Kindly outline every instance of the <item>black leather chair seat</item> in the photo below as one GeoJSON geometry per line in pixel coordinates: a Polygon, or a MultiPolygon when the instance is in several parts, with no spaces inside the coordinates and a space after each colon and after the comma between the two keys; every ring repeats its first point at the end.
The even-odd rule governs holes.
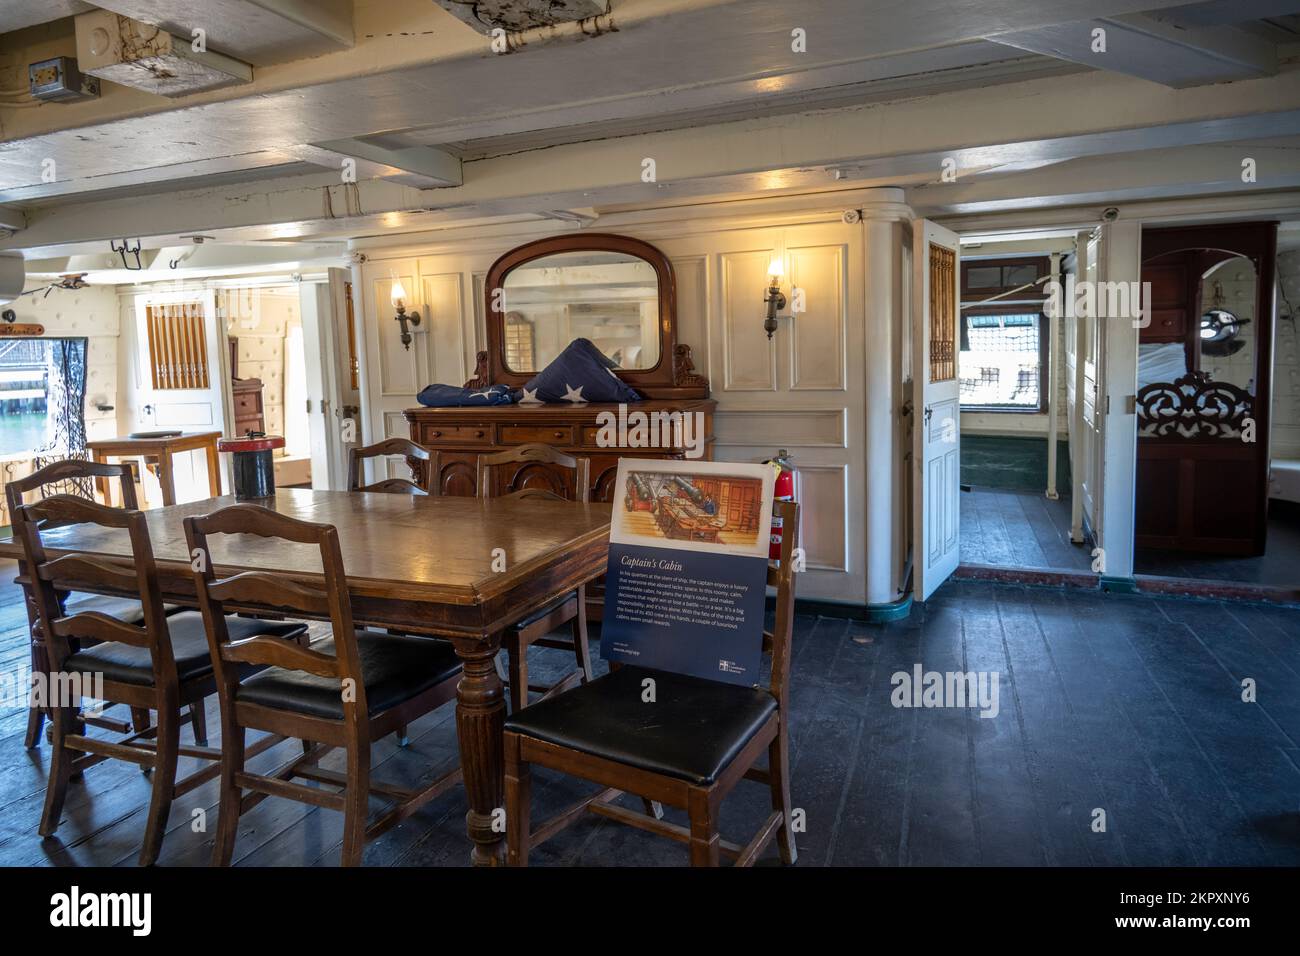
{"type": "Polygon", "coordinates": [[[547,604],[511,625],[513,630],[523,630],[550,614],[567,603],[576,601],[576,595],[571,592],[547,604]]]}
{"type": "MultiPolygon", "coordinates": [[[[372,716],[399,705],[460,672],[461,665],[450,642],[435,639],[362,630],[356,634],[368,711],[372,716]]],[[[236,691],[236,699],[328,719],[342,719],[344,715],[340,680],[277,667],[270,667],[244,680],[236,691]]],[[[312,644],[312,650],[332,656],[337,652],[331,637],[312,644]]]]}
{"type": "Polygon", "coordinates": [[[777,709],[776,701],[767,690],[721,683],[668,672],[625,666],[594,681],[525,708],[507,718],[505,729],[584,753],[702,785],[711,784],[777,709]],[[656,681],[656,702],[648,703],[642,701],[642,680],[650,676],[656,681]]]}
{"type": "MultiPolygon", "coordinates": [[[[105,679],[143,686],[153,686],[152,660],[149,649],[116,642],[107,642],[94,645],[71,655],[65,661],[65,671],[102,672],[105,679]]],[[[185,611],[171,616],[167,620],[178,676],[181,681],[197,677],[213,670],[202,615],[196,611],[185,611]]],[[[284,638],[296,637],[307,629],[305,624],[293,622],[265,621],[231,616],[226,621],[232,641],[263,634],[284,638]]]]}

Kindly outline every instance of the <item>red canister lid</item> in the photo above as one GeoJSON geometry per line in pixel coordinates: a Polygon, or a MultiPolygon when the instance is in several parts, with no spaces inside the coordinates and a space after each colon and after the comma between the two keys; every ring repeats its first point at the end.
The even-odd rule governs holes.
{"type": "Polygon", "coordinates": [[[248,437],[226,438],[218,440],[218,450],[222,452],[255,452],[284,447],[285,441],[283,437],[267,435],[256,437],[248,437]]]}

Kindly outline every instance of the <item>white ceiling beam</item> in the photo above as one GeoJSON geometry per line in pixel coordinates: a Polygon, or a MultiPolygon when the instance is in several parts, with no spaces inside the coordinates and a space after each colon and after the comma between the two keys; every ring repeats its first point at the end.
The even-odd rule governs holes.
{"type": "Polygon", "coordinates": [[[303,160],[324,167],[341,171],[350,160],[351,172],[359,179],[388,179],[394,182],[422,189],[460,186],[462,182],[461,160],[443,150],[424,146],[392,149],[353,139],[346,139],[293,148],[289,150],[303,160]]]}
{"type": "Polygon", "coordinates": [[[159,26],[189,40],[194,29],[202,29],[208,47],[261,67],[334,52],[353,46],[352,0],[203,0],[202,4],[189,0],[96,0],[96,5],[116,13],[159,26]]]}
{"type": "Polygon", "coordinates": [[[8,230],[12,232],[16,232],[25,228],[27,224],[27,214],[25,210],[18,206],[10,204],[0,204],[0,230],[8,230]]]}
{"type": "Polygon", "coordinates": [[[1244,143],[1190,146],[1075,159],[1018,175],[995,174],[948,183],[929,184],[909,191],[907,200],[919,216],[981,215],[1012,209],[1061,207],[1093,203],[1112,205],[1136,199],[1147,200],[1177,196],[1300,188],[1300,138],[1274,144],[1244,143]],[[1243,159],[1253,159],[1254,181],[1243,182],[1243,159]]]}
{"type": "Polygon", "coordinates": [[[993,99],[980,89],[866,107],[776,117],[563,146],[464,164],[463,186],[423,191],[380,180],[361,181],[354,190],[342,188],[338,173],[186,191],[144,202],[108,199],[35,209],[27,231],[0,243],[0,248],[48,247],[118,236],[124,230],[145,237],[226,230],[242,238],[342,237],[424,228],[465,218],[531,214],[612,204],[658,205],[712,195],[822,189],[837,185],[828,168],[852,168],[852,185],[919,185],[940,180],[943,159],[954,159],[959,183],[980,173],[1146,150],[1300,135],[1300,87],[1294,74],[1192,90],[1172,90],[1114,74],[1090,73],[1067,84],[1047,79],[1008,85],[993,99]],[[658,183],[640,180],[645,157],[656,158],[658,183]],[[1126,128],[1115,129],[1114,103],[1123,103],[1126,128]]]}
{"type": "Polygon", "coordinates": [[[96,175],[73,180],[34,184],[0,189],[0,202],[27,203],[58,196],[123,189],[149,185],[257,169],[266,169],[271,176],[271,169],[301,161],[295,152],[283,150],[269,150],[261,152],[251,153],[157,166],[136,170],[96,175]]]}
{"type": "Polygon", "coordinates": [[[989,39],[1017,48],[1104,70],[1135,76],[1175,88],[1183,88],[1270,75],[1277,71],[1276,45],[1229,26],[1183,27],[1159,15],[1137,14],[1104,19],[1085,20],[988,37],[989,39]]]}

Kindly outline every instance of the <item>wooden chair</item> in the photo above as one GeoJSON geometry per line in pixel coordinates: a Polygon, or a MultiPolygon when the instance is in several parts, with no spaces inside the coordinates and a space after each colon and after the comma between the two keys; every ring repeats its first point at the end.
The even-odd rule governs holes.
{"type": "MultiPolygon", "coordinates": [[[[27,492],[38,491],[45,497],[50,486],[101,485],[107,500],[110,480],[118,479],[124,508],[132,511],[138,508],[132,467],[127,464],[104,464],[68,458],[52,463],[27,476],[8,482],[5,488],[10,515],[22,506],[27,492]]],[[[59,594],[65,610],[81,612],[96,611],[133,625],[141,625],[144,620],[143,606],[137,599],[75,593],[59,594]]],[[[31,637],[31,665],[33,674],[50,674],[45,642],[36,631],[37,612],[24,562],[19,562],[19,580],[23,587],[31,637]]],[[[149,713],[134,711],[132,724],[102,715],[82,715],[81,722],[123,733],[132,727],[138,732],[149,726],[149,713]]],[[[29,708],[25,745],[27,749],[35,748],[39,742],[47,711],[43,706],[29,708]]],[[[195,738],[206,745],[206,732],[202,707],[193,711],[195,738]]],[[[164,609],[169,613],[178,609],[169,606],[164,609]]]]}
{"type": "MultiPolygon", "coordinates": [[[[153,788],[139,861],[144,866],[157,861],[173,799],[218,776],[220,752],[197,740],[194,747],[180,746],[181,706],[200,712],[215,686],[203,618],[195,611],[166,616],[144,512],[112,508],[69,495],[59,495],[14,509],[14,529],[22,543],[37,615],[37,629],[44,639],[51,675],[50,696],[57,688],[62,699],[50,701],[53,727],[53,748],[40,835],[56,833],[71,776],[107,758],[127,760],[153,771],[153,788]],[[50,558],[43,536],[49,531],[70,524],[90,524],[127,531],[132,557],[123,564],[73,553],[50,558]],[[88,696],[128,705],[136,712],[157,711],[157,723],[116,742],[87,737],[77,725],[81,698],[88,696]],[[132,624],[96,609],[72,604],[65,610],[60,594],[71,582],[96,590],[139,594],[143,621],[132,624]],[[207,759],[214,763],[182,780],[175,779],[180,755],[207,759]]],[[[300,636],[306,626],[235,617],[227,625],[242,638],[273,641],[300,636]]],[[[259,752],[277,741],[259,741],[259,752]]]]}
{"type": "MultiPolygon", "coordinates": [[[[541,693],[545,699],[592,679],[593,673],[589,648],[585,588],[578,588],[509,626],[503,634],[503,647],[507,650],[509,673],[502,677],[509,686],[511,709],[517,711],[527,706],[529,691],[541,693]],[[528,684],[527,649],[534,645],[564,650],[574,653],[577,668],[552,685],[528,684]],[[548,637],[564,624],[570,624],[572,640],[548,637]]],[[[477,482],[479,497],[538,497],[586,502],[589,496],[589,460],[566,455],[545,444],[531,443],[478,458],[477,482]],[[513,469],[501,476],[499,470],[513,469]]]]}
{"type": "Polygon", "coordinates": [[[768,688],[749,688],[632,666],[622,667],[586,685],[508,716],[505,726],[505,784],[508,863],[526,866],[530,850],[565,827],[586,810],[688,844],[692,866],[717,866],[721,853],[735,859],[737,865],[751,865],[775,835],[783,863],[793,864],[797,853],[791,825],[788,753],[788,690],[794,594],[792,559],[798,528],[798,505],[779,501],[774,507],[785,527],[779,567],[769,567],[767,581],[778,589],[774,631],[764,634],[764,650],[771,656],[771,678],[768,688]],[[530,829],[531,763],[600,783],[607,789],[574,805],[534,831],[530,829]],[[770,786],[772,811],[754,837],[743,847],[720,839],[717,816],[723,798],[743,778],[765,782],[770,786]],[[624,790],[687,810],[689,829],[636,813],[610,802],[624,790]],[[656,681],[656,702],[642,702],[642,681],[650,676],[656,681]],[[769,757],[766,771],[753,766],[765,749],[769,757]]]}
{"type": "MultiPolygon", "coordinates": [[[[368,446],[351,449],[349,459],[348,491],[403,493],[415,495],[427,495],[435,493],[436,467],[430,466],[431,453],[427,449],[405,438],[390,438],[368,446]],[[388,478],[365,486],[361,486],[363,461],[374,458],[384,458],[401,454],[408,462],[419,461],[424,463],[424,474],[422,483],[402,478],[388,478]]],[[[415,465],[411,464],[414,477],[420,477],[415,465]]]]}
{"type": "Polygon", "coordinates": [[[186,517],[184,524],[189,549],[207,553],[209,535],[248,534],[318,547],[324,579],[322,588],[276,573],[248,571],[218,580],[211,563],[195,575],[198,599],[208,631],[220,704],[223,748],[220,782],[220,810],[212,863],[230,865],[240,815],[268,796],[284,797],[344,812],[343,865],[360,865],[364,843],[400,822],[462,779],[459,766],[418,792],[370,782],[370,743],[455,698],[462,667],[449,642],[355,629],[336,528],[330,525],[296,520],[257,505],[240,504],[203,516],[186,517]],[[329,618],[332,635],[305,648],[259,637],[248,639],[229,632],[223,604],[244,601],[267,603],[307,616],[329,618]],[[288,735],[314,742],[307,751],[268,775],[246,770],[245,732],[250,729],[288,735]],[[324,755],[337,747],[346,750],[345,775],[316,766],[324,755]],[[393,800],[394,805],[367,826],[368,796],[372,792],[393,800]],[[237,667],[242,664],[268,665],[266,669],[241,681],[237,667]],[[341,788],[334,791],[292,782],[295,777],[341,788]]]}

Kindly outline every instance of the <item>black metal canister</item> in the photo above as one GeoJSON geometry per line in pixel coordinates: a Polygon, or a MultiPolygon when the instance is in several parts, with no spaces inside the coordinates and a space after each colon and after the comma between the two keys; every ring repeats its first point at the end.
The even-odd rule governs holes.
{"type": "Polygon", "coordinates": [[[273,496],[275,492],[273,450],[285,446],[283,437],[251,433],[244,437],[220,440],[218,444],[219,451],[232,453],[234,487],[237,500],[255,499],[273,496]]]}

